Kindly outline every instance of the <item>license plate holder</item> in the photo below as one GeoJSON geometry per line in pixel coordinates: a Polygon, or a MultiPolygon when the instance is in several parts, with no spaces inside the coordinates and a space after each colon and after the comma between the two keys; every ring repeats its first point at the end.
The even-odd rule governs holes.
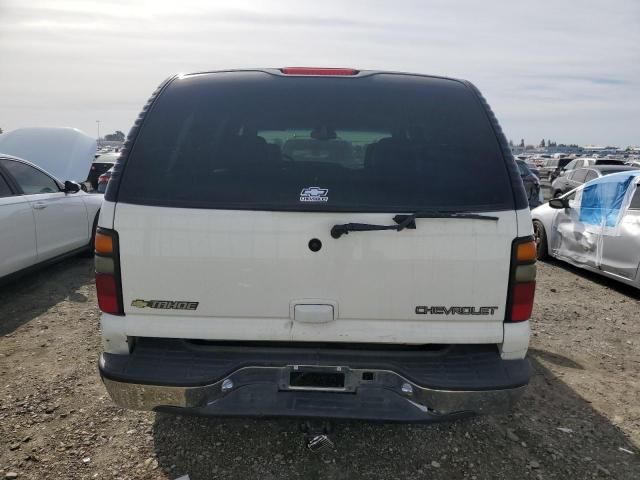
{"type": "Polygon", "coordinates": [[[284,369],[281,381],[281,389],[288,390],[315,391],[338,392],[353,392],[355,389],[352,381],[350,369],[343,367],[305,366],[301,365],[292,365],[284,369]]]}

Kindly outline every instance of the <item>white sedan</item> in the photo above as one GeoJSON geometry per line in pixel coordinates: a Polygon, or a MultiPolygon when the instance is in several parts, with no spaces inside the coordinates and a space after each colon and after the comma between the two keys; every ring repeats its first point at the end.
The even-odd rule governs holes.
{"type": "Polygon", "coordinates": [[[0,173],[0,279],[7,280],[9,275],[25,271],[70,255],[91,250],[99,211],[102,201],[102,195],[86,193],[76,181],[83,181],[88,173],[93,157],[91,141],[95,152],[95,141],[75,129],[20,129],[0,136],[0,173]],[[37,166],[47,162],[49,169],[73,176],[62,178],[37,166]],[[15,151],[30,155],[31,162],[15,156],[15,151]]]}
{"type": "Polygon", "coordinates": [[[640,170],[612,174],[589,182],[532,210],[534,233],[540,259],[550,256],[577,266],[636,287],[640,289],[640,170]]]}

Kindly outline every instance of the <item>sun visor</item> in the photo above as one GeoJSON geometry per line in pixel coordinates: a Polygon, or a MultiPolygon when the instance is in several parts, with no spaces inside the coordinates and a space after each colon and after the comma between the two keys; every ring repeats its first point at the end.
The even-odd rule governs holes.
{"type": "Polygon", "coordinates": [[[36,165],[63,182],[67,180],[82,182],[86,180],[96,151],[96,140],[77,129],[71,128],[54,128],[39,127],[35,128],[20,128],[0,135],[0,153],[14,156],[28,161],[36,165]]]}

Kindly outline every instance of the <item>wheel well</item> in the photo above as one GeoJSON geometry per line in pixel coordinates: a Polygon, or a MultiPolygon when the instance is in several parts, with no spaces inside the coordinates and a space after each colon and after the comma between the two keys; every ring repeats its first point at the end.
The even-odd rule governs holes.
{"type": "Polygon", "coordinates": [[[534,218],[533,217],[532,222],[534,225],[534,230],[536,226],[535,224],[537,224],[541,230],[541,232],[544,237],[544,248],[545,250],[543,254],[545,256],[541,257],[544,258],[549,255],[548,238],[545,225],[544,224],[540,219],[534,218]]]}
{"type": "Polygon", "coordinates": [[[94,219],[92,223],[92,227],[90,233],[90,241],[89,239],[90,244],[93,243],[93,238],[97,229],[97,227],[99,219],[100,211],[100,207],[96,212],[94,219]]]}

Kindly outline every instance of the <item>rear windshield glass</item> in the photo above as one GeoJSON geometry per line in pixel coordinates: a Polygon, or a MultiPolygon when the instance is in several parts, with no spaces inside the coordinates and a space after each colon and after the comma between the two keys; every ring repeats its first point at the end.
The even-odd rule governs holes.
{"type": "Polygon", "coordinates": [[[513,197],[505,162],[485,111],[470,89],[457,81],[402,75],[380,74],[359,78],[284,77],[261,72],[201,74],[175,80],[155,103],[145,119],[123,171],[118,201],[133,203],[181,207],[266,210],[387,211],[431,209],[448,210],[501,210],[513,208],[513,197]]]}
{"type": "Polygon", "coordinates": [[[521,161],[516,161],[517,166],[519,170],[521,176],[526,176],[530,174],[530,171],[528,167],[525,162],[521,161]]]}
{"type": "Polygon", "coordinates": [[[633,170],[632,168],[627,169],[625,168],[617,168],[613,169],[600,169],[600,173],[603,175],[608,175],[610,174],[622,172],[622,171],[633,170]]]}

